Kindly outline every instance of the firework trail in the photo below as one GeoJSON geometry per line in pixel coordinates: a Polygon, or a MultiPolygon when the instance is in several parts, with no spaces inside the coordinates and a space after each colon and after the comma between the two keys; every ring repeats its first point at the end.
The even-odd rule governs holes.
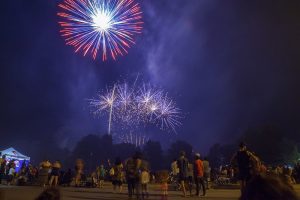
{"type": "Polygon", "coordinates": [[[127,54],[131,45],[135,43],[134,36],[142,31],[142,15],[140,5],[133,0],[64,0],[64,2],[58,5],[60,9],[57,15],[61,17],[60,25],[61,27],[61,35],[65,38],[67,46],[68,45],[74,46],[75,52],[82,51],[84,56],[89,53],[92,55],[93,59],[96,59],[99,50],[102,50],[102,60],[105,61],[109,55],[115,60],[117,56],[127,54]]]}
{"type": "Polygon", "coordinates": [[[103,94],[99,94],[97,99],[93,99],[89,100],[90,104],[90,106],[94,109],[93,113],[96,115],[100,114],[104,112],[106,112],[109,114],[108,131],[109,136],[111,133],[111,127],[113,111],[113,107],[115,106],[116,97],[115,92],[116,87],[115,84],[112,90],[107,90],[106,94],[102,95],[103,94]]]}
{"type": "Polygon", "coordinates": [[[108,133],[110,136],[111,132],[111,123],[112,119],[113,107],[115,100],[115,84],[112,91],[110,107],[109,120],[109,124],[108,133]]]}

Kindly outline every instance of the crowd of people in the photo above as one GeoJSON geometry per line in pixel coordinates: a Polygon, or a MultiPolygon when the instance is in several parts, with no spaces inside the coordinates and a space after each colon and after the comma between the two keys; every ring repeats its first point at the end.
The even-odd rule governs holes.
{"type": "Polygon", "coordinates": [[[239,150],[236,152],[231,160],[231,166],[233,167],[232,174],[233,177],[236,177],[240,184],[241,194],[241,200],[245,200],[276,199],[287,199],[294,200],[298,199],[297,195],[293,189],[293,184],[297,183],[295,181],[294,176],[297,178],[300,174],[298,174],[300,165],[298,163],[295,167],[294,170],[287,166],[280,165],[273,167],[269,166],[267,167],[259,158],[259,157],[252,152],[248,150],[245,144],[241,143],[239,146],[239,150]]]}
{"type": "MultiPolygon", "coordinates": [[[[161,188],[163,196],[167,196],[170,182],[170,175],[169,171],[159,171],[154,173],[150,171],[149,163],[145,160],[140,152],[136,152],[133,156],[123,161],[119,158],[116,158],[114,163],[107,162],[107,165],[102,164],[87,176],[84,169],[85,165],[82,159],[76,159],[74,170],[70,169],[64,171],[60,162],[58,161],[51,162],[48,160],[42,161],[38,167],[30,165],[23,164],[17,173],[15,169],[16,167],[12,159],[8,164],[4,154],[0,161],[1,165],[0,170],[0,181],[5,178],[6,184],[23,185],[39,185],[43,187],[47,186],[56,186],[58,185],[69,186],[73,183],[74,187],[94,187],[103,188],[104,181],[110,181],[113,186],[113,191],[120,194],[123,190],[123,184],[126,183],[128,188],[128,196],[131,197],[134,195],[138,197],[145,198],[149,197],[148,183],[153,182],[161,184],[161,188]]],[[[208,161],[202,161],[200,158],[200,154],[195,154],[195,159],[191,162],[185,157],[185,153],[181,151],[179,158],[171,166],[171,173],[176,182],[178,182],[186,197],[186,188],[190,191],[190,195],[192,195],[193,182],[196,184],[196,195],[199,195],[200,188],[203,188],[203,195],[205,195],[205,190],[208,186],[207,182],[204,178],[209,168],[208,161]]]]}
{"type": "Polygon", "coordinates": [[[30,164],[26,165],[24,161],[17,173],[16,168],[16,164],[15,160],[6,161],[5,155],[4,154],[0,160],[0,184],[2,184],[5,179],[7,185],[16,185],[24,185],[28,184],[32,185],[33,184],[39,184],[43,186],[49,185],[52,186],[57,186],[59,182],[59,178],[63,172],[61,170],[61,165],[59,161],[54,161],[56,162],[51,163],[47,160],[42,162],[39,167],[34,166],[30,164]]]}
{"type": "Polygon", "coordinates": [[[184,197],[191,196],[206,196],[206,192],[210,187],[210,183],[219,184],[227,184],[239,182],[241,187],[241,199],[247,199],[246,196],[252,194],[255,187],[252,182],[268,182],[279,185],[287,192],[293,192],[292,185],[300,181],[300,162],[293,169],[284,165],[280,165],[273,167],[267,166],[253,153],[248,150],[245,144],[241,143],[238,150],[231,160],[231,164],[226,166],[222,166],[218,169],[212,170],[207,158],[202,159],[200,153],[195,153],[192,159],[188,159],[184,151],[180,152],[179,157],[174,159],[170,166],[170,170],[163,170],[155,172],[150,170],[150,164],[145,160],[140,152],[136,152],[133,156],[123,161],[117,157],[113,163],[109,161],[105,164],[100,164],[93,172],[88,175],[85,172],[85,162],[81,159],[76,159],[74,170],[70,169],[64,171],[61,164],[58,160],[51,163],[48,159],[44,161],[37,167],[23,163],[19,171],[16,173],[14,161],[7,162],[4,154],[0,160],[0,185],[5,178],[7,185],[13,184],[18,185],[39,185],[43,187],[47,185],[54,187],[58,185],[66,186],[85,187],[96,187],[100,189],[104,187],[104,182],[110,181],[114,193],[123,193],[123,183],[127,184],[128,197],[131,198],[134,196],[138,199],[147,199],[149,196],[148,184],[152,182],[160,184],[163,197],[167,197],[169,188],[175,185],[175,189],[181,190],[184,197]]]}
{"type": "Polygon", "coordinates": [[[171,164],[171,172],[172,180],[175,180],[175,182],[178,182],[178,189],[183,191],[183,196],[187,196],[187,190],[189,191],[189,195],[192,196],[193,194],[193,189],[195,184],[195,194],[196,196],[200,196],[200,189],[202,189],[202,196],[206,196],[206,191],[209,187],[210,173],[210,167],[207,158],[204,158],[202,161],[200,158],[200,154],[196,153],[193,160],[191,161],[190,162],[186,156],[184,151],[181,151],[178,159],[174,159],[172,163],[171,164]]]}

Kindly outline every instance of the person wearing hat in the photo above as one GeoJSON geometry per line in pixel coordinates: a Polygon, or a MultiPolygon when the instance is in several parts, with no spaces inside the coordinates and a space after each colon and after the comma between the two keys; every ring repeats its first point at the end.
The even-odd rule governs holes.
{"type": "Polygon", "coordinates": [[[195,154],[194,169],[194,175],[196,186],[196,195],[199,196],[200,196],[200,185],[201,185],[203,192],[203,196],[207,195],[206,194],[206,188],[204,182],[204,168],[202,160],[200,158],[200,154],[198,153],[195,154]]]}

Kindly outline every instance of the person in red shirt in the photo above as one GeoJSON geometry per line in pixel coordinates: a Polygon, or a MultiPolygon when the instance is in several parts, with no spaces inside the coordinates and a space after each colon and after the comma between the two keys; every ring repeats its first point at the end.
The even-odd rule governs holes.
{"type": "Polygon", "coordinates": [[[200,154],[198,153],[195,154],[194,169],[194,175],[196,186],[196,195],[199,196],[200,196],[200,185],[201,185],[203,192],[203,196],[207,195],[206,194],[206,188],[204,182],[204,176],[203,178],[204,173],[204,169],[202,160],[200,158],[200,154]]]}

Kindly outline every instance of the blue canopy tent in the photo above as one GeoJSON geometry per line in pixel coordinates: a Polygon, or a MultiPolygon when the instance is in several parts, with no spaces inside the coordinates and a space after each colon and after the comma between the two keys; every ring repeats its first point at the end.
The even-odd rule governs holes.
{"type": "Polygon", "coordinates": [[[0,151],[2,157],[4,154],[6,157],[6,159],[9,163],[9,161],[14,160],[14,161],[16,165],[16,171],[18,172],[20,169],[23,163],[24,163],[24,161],[27,166],[30,161],[30,157],[24,155],[19,152],[13,148],[12,147],[5,150],[0,151]]]}

